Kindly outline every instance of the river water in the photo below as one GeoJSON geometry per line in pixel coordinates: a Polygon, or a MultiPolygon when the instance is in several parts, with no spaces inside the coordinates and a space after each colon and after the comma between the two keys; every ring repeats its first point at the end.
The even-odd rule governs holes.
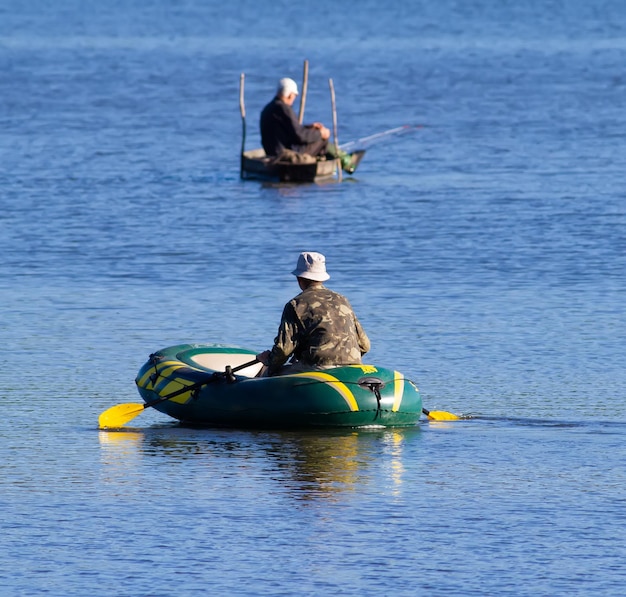
{"type": "Polygon", "coordinates": [[[491,0],[360,3],[313,2],[86,1],[3,0],[0,4],[0,327],[5,347],[0,379],[3,415],[0,425],[0,581],[7,595],[429,595],[622,595],[626,581],[623,527],[626,520],[626,370],[624,357],[626,277],[626,111],[626,4],[616,0],[514,3],[491,0]],[[426,408],[472,415],[456,423],[421,423],[413,429],[292,432],[186,429],[148,410],[121,432],[97,431],[97,415],[114,404],[138,401],[133,378],[151,351],[182,342],[218,342],[265,350],[273,340],[283,304],[298,292],[291,272],[302,249],[326,253],[331,288],[348,295],[373,344],[368,362],[398,369],[419,385],[426,408]],[[267,185],[239,179],[239,75],[246,73],[247,149],[259,146],[258,114],[283,75],[301,80],[303,60],[311,62],[305,120],[332,124],[328,80],[334,79],[340,143],[408,124],[414,130],[373,142],[353,179],[322,185],[267,185]]]}

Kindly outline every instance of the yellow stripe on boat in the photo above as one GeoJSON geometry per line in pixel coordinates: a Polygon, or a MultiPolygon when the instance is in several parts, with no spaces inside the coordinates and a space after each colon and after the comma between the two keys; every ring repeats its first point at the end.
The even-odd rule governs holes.
{"type": "Polygon", "coordinates": [[[397,412],[399,409],[403,398],[404,382],[404,377],[398,372],[394,370],[394,400],[392,408],[392,412],[397,412]]]}
{"type": "MultiPolygon", "coordinates": [[[[158,364],[156,368],[156,372],[159,377],[163,376],[164,377],[170,374],[171,372],[184,366],[184,364],[178,361],[165,361],[158,364]]],[[[137,385],[142,388],[150,389],[147,385],[151,378],[155,373],[155,368],[151,366],[137,382],[137,385]]]]}
{"type": "MultiPolygon", "coordinates": [[[[159,373],[159,377],[157,381],[153,386],[153,390],[161,395],[167,393],[167,388],[169,388],[171,382],[176,382],[181,383],[190,381],[188,379],[179,377],[170,378],[170,375],[181,369],[188,368],[184,364],[178,361],[171,361],[163,364],[163,367],[159,368],[158,373],[159,373]]],[[[182,385],[187,385],[186,383],[182,385]]]]}
{"type": "Polygon", "coordinates": [[[365,374],[372,374],[377,373],[378,370],[375,366],[363,364],[357,364],[353,365],[348,365],[349,367],[358,368],[365,374]]]}
{"type": "MultiPolygon", "coordinates": [[[[190,386],[194,385],[194,382],[185,378],[175,378],[158,392],[159,396],[163,397],[169,394],[183,389],[184,386],[190,386]]],[[[191,396],[191,389],[190,391],[182,393],[169,399],[170,401],[182,404],[188,402],[191,396]]]]}
{"type": "Polygon", "coordinates": [[[295,376],[326,382],[335,389],[345,400],[351,411],[358,411],[359,409],[356,399],[352,393],[345,384],[332,375],[322,372],[313,371],[313,372],[298,373],[293,375],[295,376]]]}
{"type": "Polygon", "coordinates": [[[136,381],[137,386],[142,388],[149,389],[151,389],[147,387],[149,381],[151,381],[151,377],[154,373],[154,369],[151,368],[140,378],[136,381]]]}

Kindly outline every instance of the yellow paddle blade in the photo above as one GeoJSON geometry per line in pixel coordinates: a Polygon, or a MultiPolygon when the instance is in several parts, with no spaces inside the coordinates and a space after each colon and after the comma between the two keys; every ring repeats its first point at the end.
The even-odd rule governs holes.
{"type": "Polygon", "coordinates": [[[111,407],[102,413],[99,417],[98,421],[100,429],[107,428],[119,428],[142,412],[145,408],[145,404],[133,403],[126,403],[111,407]]]}
{"type": "Polygon", "coordinates": [[[452,413],[444,411],[428,411],[427,415],[430,420],[439,421],[445,421],[460,420],[460,417],[452,413]]]}

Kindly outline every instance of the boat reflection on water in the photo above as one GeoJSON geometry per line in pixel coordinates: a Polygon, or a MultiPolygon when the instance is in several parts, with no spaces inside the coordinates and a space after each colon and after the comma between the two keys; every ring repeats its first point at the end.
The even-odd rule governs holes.
{"type": "Polygon", "coordinates": [[[401,483],[401,473],[403,469],[401,455],[406,429],[388,429],[357,430],[281,435],[271,446],[266,446],[266,452],[273,462],[276,468],[283,473],[284,486],[295,493],[302,499],[310,499],[322,494],[330,495],[338,493],[358,490],[368,477],[380,474],[381,465],[394,484],[401,483]]]}
{"type": "MultiPolygon", "coordinates": [[[[205,483],[227,477],[234,484],[248,485],[251,481],[268,480],[294,495],[297,499],[308,500],[362,489],[375,476],[375,485],[385,484],[387,492],[399,489],[403,482],[405,450],[408,441],[419,438],[420,427],[289,431],[248,431],[217,429],[197,429],[173,426],[99,432],[103,462],[113,475],[138,478],[150,473],[145,468],[146,464],[161,466],[169,461],[192,461],[192,466],[186,474],[205,483]],[[145,469],[139,472],[133,468],[145,469]]],[[[184,476],[184,468],[179,472],[184,476]]]]}

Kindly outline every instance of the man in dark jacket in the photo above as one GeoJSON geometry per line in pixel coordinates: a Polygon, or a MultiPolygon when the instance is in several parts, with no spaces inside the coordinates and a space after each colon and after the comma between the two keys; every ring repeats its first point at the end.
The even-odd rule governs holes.
{"type": "Polygon", "coordinates": [[[322,282],[330,278],[326,271],[324,255],[314,252],[303,252],[299,257],[296,269],[291,273],[296,276],[302,292],[285,305],[278,332],[271,350],[267,350],[257,355],[257,359],[268,368],[264,375],[272,375],[307,370],[321,369],[335,366],[360,364],[362,355],[369,351],[370,343],[347,298],[340,294],[325,288],[322,282]],[[282,367],[291,356],[293,364],[288,367],[282,367]]]}
{"type": "Polygon", "coordinates": [[[260,125],[262,144],[266,154],[271,157],[279,157],[286,150],[290,150],[300,154],[307,154],[315,157],[326,156],[330,159],[340,158],[343,169],[350,174],[354,172],[364,152],[357,152],[350,154],[340,150],[338,154],[334,146],[328,143],[331,131],[321,123],[317,122],[307,125],[301,125],[292,107],[298,93],[297,83],[289,78],[284,78],[279,81],[276,95],[272,101],[266,105],[261,114],[260,125]]]}
{"type": "Polygon", "coordinates": [[[325,155],[327,142],[330,136],[330,130],[318,122],[305,126],[300,124],[292,106],[298,94],[297,83],[288,77],[280,80],[275,98],[270,103],[266,105],[261,114],[260,125],[263,148],[268,156],[279,156],[286,148],[301,153],[306,153],[313,156],[325,155]]]}

